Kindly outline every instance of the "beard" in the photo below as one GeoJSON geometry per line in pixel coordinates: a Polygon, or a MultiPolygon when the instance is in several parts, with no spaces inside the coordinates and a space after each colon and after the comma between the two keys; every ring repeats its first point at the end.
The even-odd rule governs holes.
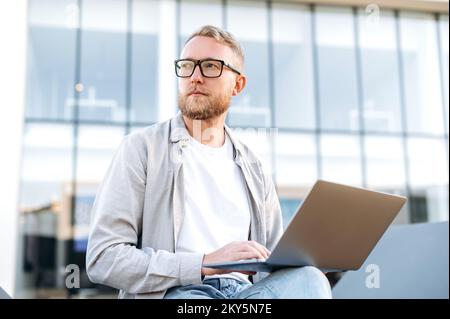
{"type": "Polygon", "coordinates": [[[184,94],[180,93],[178,97],[178,102],[179,108],[182,114],[188,118],[195,120],[206,120],[218,117],[228,110],[231,100],[231,94],[226,93],[220,94],[213,94],[197,96],[189,96],[188,94],[184,94]]]}

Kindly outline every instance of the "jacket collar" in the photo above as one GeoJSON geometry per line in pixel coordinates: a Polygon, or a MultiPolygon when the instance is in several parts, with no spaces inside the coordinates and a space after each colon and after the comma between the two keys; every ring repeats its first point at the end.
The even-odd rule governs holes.
{"type": "Polygon", "coordinates": [[[180,141],[181,140],[189,138],[189,134],[185,126],[183,118],[181,112],[178,112],[176,116],[171,119],[170,124],[170,138],[171,142],[176,143],[180,141]]]}
{"type": "MultiPolygon", "coordinates": [[[[171,119],[171,125],[170,138],[171,142],[176,143],[182,140],[189,139],[190,135],[186,128],[181,112],[179,111],[175,117],[171,119]]],[[[229,138],[234,148],[239,155],[244,154],[243,146],[235,136],[234,132],[225,124],[225,131],[229,138]]],[[[235,154],[235,159],[236,157],[238,154],[235,154]]]]}

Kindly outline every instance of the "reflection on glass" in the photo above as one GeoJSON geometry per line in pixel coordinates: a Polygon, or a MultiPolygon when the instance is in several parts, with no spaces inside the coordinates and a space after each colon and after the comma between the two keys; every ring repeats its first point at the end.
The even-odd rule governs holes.
{"type": "Polygon", "coordinates": [[[410,202],[411,208],[411,222],[439,221],[448,220],[448,203],[449,199],[448,194],[448,186],[449,176],[448,167],[446,159],[445,141],[437,139],[415,138],[409,138],[407,142],[409,167],[409,176],[411,187],[411,198],[410,202]]]}
{"type": "Polygon", "coordinates": [[[322,178],[326,180],[357,186],[361,186],[362,182],[362,175],[361,158],[359,141],[359,137],[351,135],[333,135],[323,134],[321,138],[322,174],[322,178]]]}
{"type": "Polygon", "coordinates": [[[244,72],[247,76],[247,86],[241,94],[233,98],[232,104],[229,110],[228,120],[230,125],[235,126],[246,126],[267,127],[271,126],[271,112],[269,102],[269,77],[268,42],[268,24],[266,3],[243,1],[227,1],[227,28],[237,39],[241,44],[244,51],[245,59],[245,63],[244,72]]]}
{"type": "Polygon", "coordinates": [[[364,9],[360,9],[358,17],[359,27],[359,41],[361,50],[363,100],[363,110],[364,127],[366,131],[387,132],[401,132],[401,113],[399,71],[398,64],[395,19],[392,12],[383,10],[378,19],[369,18],[364,9]]]}
{"type": "Polygon", "coordinates": [[[100,182],[103,178],[115,152],[123,138],[125,132],[123,127],[98,126],[86,125],[81,125],[79,129],[78,142],[77,179],[78,183],[84,184],[100,182]]]}
{"type": "Polygon", "coordinates": [[[367,186],[374,187],[381,189],[387,189],[391,188],[396,189],[403,189],[405,185],[405,175],[404,158],[402,142],[401,138],[371,136],[367,136],[365,139],[365,154],[367,162],[367,186]]]}
{"type": "Polygon", "coordinates": [[[276,133],[276,130],[267,129],[263,128],[255,129],[257,128],[236,128],[232,130],[239,139],[241,141],[248,146],[252,153],[254,153],[261,161],[264,169],[267,174],[272,174],[273,170],[272,166],[271,153],[271,141],[276,133]]]}
{"type": "Polygon", "coordinates": [[[356,68],[355,59],[355,43],[352,12],[350,8],[344,8],[326,7],[318,6],[316,18],[317,46],[319,73],[320,115],[321,128],[328,129],[359,130],[359,113],[357,95],[356,68]]]}
{"type": "Polygon", "coordinates": [[[159,2],[152,0],[148,1],[140,0],[135,0],[132,4],[132,14],[131,65],[131,79],[130,88],[131,92],[130,122],[154,122],[158,120],[158,110],[160,106],[158,104],[158,39],[159,29],[159,2]]]}
{"type": "Polygon", "coordinates": [[[222,0],[180,0],[180,28],[181,44],[183,44],[190,35],[204,25],[211,25],[219,27],[223,27],[222,16],[223,18],[222,0]]]}
{"type": "Polygon", "coordinates": [[[276,116],[275,117],[275,127],[285,127],[315,129],[315,118],[313,65],[311,31],[311,15],[307,7],[303,6],[286,4],[273,4],[272,20],[273,32],[274,86],[276,116]]]}
{"type": "Polygon", "coordinates": [[[78,19],[78,10],[77,1],[73,0],[52,1],[48,0],[29,0],[29,7],[28,65],[27,84],[27,94],[26,117],[31,118],[60,119],[71,119],[73,115],[73,108],[70,103],[73,101],[75,76],[76,30],[78,19]]]}
{"type": "Polygon", "coordinates": [[[37,124],[26,124],[24,134],[23,156],[20,191],[20,234],[18,244],[18,260],[16,289],[18,298],[29,298],[40,297],[35,289],[50,287],[64,287],[63,275],[58,272],[58,266],[64,263],[64,254],[60,249],[63,245],[63,241],[70,237],[70,215],[65,214],[70,208],[72,172],[72,154],[73,140],[72,135],[73,129],[71,125],[37,124]]]}
{"type": "Polygon", "coordinates": [[[436,31],[436,23],[432,14],[408,13],[401,13],[400,18],[401,40],[401,46],[403,62],[406,110],[407,126],[408,132],[440,134],[444,133],[444,127],[439,65],[439,60],[436,31]]]}
{"type": "Polygon", "coordinates": [[[129,135],[130,134],[137,132],[141,132],[146,129],[144,128],[150,127],[146,125],[137,125],[135,126],[131,126],[129,131],[129,135]]]}
{"type": "Polygon", "coordinates": [[[444,93],[445,111],[444,115],[446,120],[446,133],[449,134],[449,119],[448,121],[449,115],[449,22],[448,15],[440,15],[439,23],[440,37],[441,58],[442,62],[442,77],[444,93]]]}
{"type": "Polygon", "coordinates": [[[120,122],[126,120],[126,103],[125,99],[126,83],[126,56],[127,0],[117,0],[113,1],[103,0],[90,0],[83,2],[82,10],[81,65],[81,81],[83,88],[78,102],[79,114],[79,119],[120,122]]]}
{"type": "Polygon", "coordinates": [[[280,188],[296,187],[301,188],[310,187],[317,180],[317,163],[315,139],[313,135],[307,134],[278,133],[275,143],[276,147],[276,166],[277,186],[280,188]]]}
{"type": "Polygon", "coordinates": [[[295,198],[286,198],[280,197],[282,198],[279,198],[283,219],[283,229],[286,229],[287,226],[296,212],[303,199],[295,198]]]}
{"type": "Polygon", "coordinates": [[[21,202],[21,206],[26,207],[36,207],[48,205],[53,201],[60,201],[62,196],[61,192],[65,186],[69,185],[71,181],[72,167],[72,152],[73,142],[71,125],[33,124],[27,124],[25,128],[22,173],[21,202]]]}
{"type": "MultiPolygon", "coordinates": [[[[406,187],[404,157],[402,139],[395,137],[366,136],[365,139],[365,149],[367,180],[367,187],[374,190],[400,195],[406,196],[406,187]]],[[[408,208],[405,204],[393,223],[407,223],[409,219],[408,214],[408,208]]]]}

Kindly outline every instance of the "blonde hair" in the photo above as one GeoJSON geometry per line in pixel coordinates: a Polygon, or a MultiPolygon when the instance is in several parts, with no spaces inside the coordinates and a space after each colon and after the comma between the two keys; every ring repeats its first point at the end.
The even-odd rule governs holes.
{"type": "Polygon", "coordinates": [[[209,37],[215,39],[219,43],[227,46],[231,48],[236,58],[236,62],[240,68],[243,68],[244,62],[244,56],[243,51],[239,43],[232,34],[224,30],[214,26],[210,25],[205,25],[190,35],[188,39],[186,40],[185,45],[192,39],[197,36],[202,36],[209,37]]]}

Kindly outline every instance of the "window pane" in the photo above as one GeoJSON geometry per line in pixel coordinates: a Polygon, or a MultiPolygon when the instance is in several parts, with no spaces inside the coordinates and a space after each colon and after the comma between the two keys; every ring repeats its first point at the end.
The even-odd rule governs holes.
{"type": "Polygon", "coordinates": [[[269,91],[268,29],[268,16],[266,4],[262,3],[246,1],[227,1],[227,28],[237,39],[241,44],[244,51],[245,59],[245,63],[244,72],[248,78],[246,87],[239,96],[234,97],[229,112],[228,120],[230,125],[237,126],[256,126],[258,127],[271,125],[271,117],[269,91]]]}
{"type": "Polygon", "coordinates": [[[70,185],[72,172],[72,157],[73,139],[72,137],[73,129],[71,125],[38,124],[27,124],[25,128],[24,137],[23,162],[22,171],[21,206],[28,207],[34,207],[47,205],[53,200],[57,201],[61,200],[63,187],[70,185]]]}
{"type": "Polygon", "coordinates": [[[158,55],[159,9],[158,2],[154,1],[135,0],[132,4],[132,46],[131,50],[132,54],[131,61],[131,82],[130,86],[131,92],[131,98],[130,121],[135,122],[154,122],[158,120],[158,55]]]}
{"type": "Polygon", "coordinates": [[[273,170],[272,168],[271,153],[271,143],[270,143],[272,136],[277,132],[270,129],[259,128],[261,129],[249,128],[237,128],[232,130],[240,140],[249,147],[249,149],[257,155],[261,161],[264,168],[268,174],[272,174],[273,170]]]}
{"type": "Polygon", "coordinates": [[[311,43],[311,15],[308,7],[296,5],[284,4],[274,4],[272,14],[274,62],[274,86],[276,118],[275,127],[294,127],[311,129],[315,128],[315,112],[313,66],[313,61],[311,43]]]}
{"type": "MultiPolygon", "coordinates": [[[[365,155],[366,161],[367,183],[368,188],[384,192],[406,196],[406,186],[403,148],[402,139],[395,137],[366,136],[365,141],[365,155]]],[[[407,223],[409,219],[407,205],[404,205],[394,221],[394,223],[407,223]]]]}
{"type": "Polygon", "coordinates": [[[354,33],[352,12],[350,8],[345,8],[323,7],[317,7],[316,22],[318,52],[319,75],[320,113],[321,128],[330,129],[359,130],[359,115],[357,95],[354,33]]]}
{"type": "Polygon", "coordinates": [[[137,132],[141,132],[146,129],[144,128],[150,127],[147,125],[134,125],[136,126],[131,126],[129,132],[131,134],[137,132]]]}
{"type": "Polygon", "coordinates": [[[63,241],[70,238],[70,201],[72,193],[72,173],[73,127],[69,125],[41,124],[26,124],[24,132],[22,167],[21,171],[19,233],[17,277],[16,286],[16,298],[28,298],[39,297],[36,290],[48,287],[64,287],[63,276],[60,276],[58,265],[63,267],[67,264],[65,260],[65,253],[63,248],[63,241]]]}
{"type": "Polygon", "coordinates": [[[223,12],[222,5],[222,1],[218,0],[180,0],[180,23],[181,45],[184,45],[184,43],[190,35],[204,25],[211,25],[219,27],[222,27],[223,12]]]}
{"type": "Polygon", "coordinates": [[[78,7],[75,0],[54,1],[46,0],[29,0],[29,7],[28,65],[27,84],[27,96],[26,117],[31,118],[64,119],[71,119],[73,115],[73,100],[75,75],[76,29],[78,21],[78,7]]]}
{"type": "Polygon", "coordinates": [[[436,25],[433,15],[429,14],[409,13],[402,13],[400,22],[401,24],[401,46],[404,66],[403,73],[405,89],[406,115],[407,119],[407,128],[409,132],[441,134],[444,132],[444,126],[439,65],[437,44],[436,25]]]}
{"type": "Polygon", "coordinates": [[[84,87],[79,100],[79,117],[83,119],[107,121],[124,121],[126,117],[125,95],[126,85],[126,56],[127,2],[123,0],[110,1],[106,0],[92,0],[83,2],[82,9],[81,74],[81,82],[84,87]]]}
{"type": "Polygon", "coordinates": [[[403,148],[401,138],[370,136],[365,137],[365,154],[367,162],[367,185],[370,187],[374,187],[380,189],[403,189],[405,185],[405,174],[403,148]]]}
{"type": "Polygon", "coordinates": [[[445,113],[446,123],[446,133],[449,134],[449,21],[448,16],[441,15],[439,21],[441,47],[442,69],[444,93],[445,107],[446,115],[445,113]]]}
{"type": "Polygon", "coordinates": [[[361,53],[363,89],[364,128],[368,131],[391,132],[401,132],[401,114],[400,91],[398,60],[397,52],[395,19],[393,13],[389,11],[382,11],[378,20],[375,22],[367,17],[367,13],[363,9],[359,11],[359,40],[361,48],[361,53]]]}
{"type": "Polygon", "coordinates": [[[89,183],[97,183],[101,181],[108,168],[114,154],[123,138],[125,131],[123,127],[96,126],[90,125],[83,125],[79,126],[78,143],[77,180],[78,184],[89,183]]]}
{"type": "Polygon", "coordinates": [[[303,200],[303,198],[295,198],[283,197],[279,197],[280,205],[282,211],[283,221],[283,227],[285,230],[287,226],[290,221],[296,212],[298,207],[303,200]]]}
{"type": "Polygon", "coordinates": [[[360,151],[359,138],[355,136],[335,135],[330,135],[326,134],[321,136],[322,175],[323,179],[335,182],[359,186],[362,184],[362,179],[361,156],[360,151]]]}
{"type": "Polygon", "coordinates": [[[439,139],[409,138],[408,143],[409,176],[411,185],[412,196],[411,201],[412,214],[411,218],[413,222],[438,221],[448,220],[448,203],[449,199],[448,194],[448,187],[449,175],[447,162],[446,158],[445,141],[439,139]]]}
{"type": "Polygon", "coordinates": [[[283,217],[283,224],[285,228],[295,213],[298,206],[305,197],[317,178],[317,153],[315,139],[314,135],[308,134],[299,134],[278,132],[275,141],[275,154],[277,191],[280,201],[283,217]]]}
{"type": "Polygon", "coordinates": [[[309,134],[278,133],[276,140],[276,170],[277,184],[279,188],[294,187],[310,187],[317,180],[317,164],[315,139],[313,135],[309,134]]]}

